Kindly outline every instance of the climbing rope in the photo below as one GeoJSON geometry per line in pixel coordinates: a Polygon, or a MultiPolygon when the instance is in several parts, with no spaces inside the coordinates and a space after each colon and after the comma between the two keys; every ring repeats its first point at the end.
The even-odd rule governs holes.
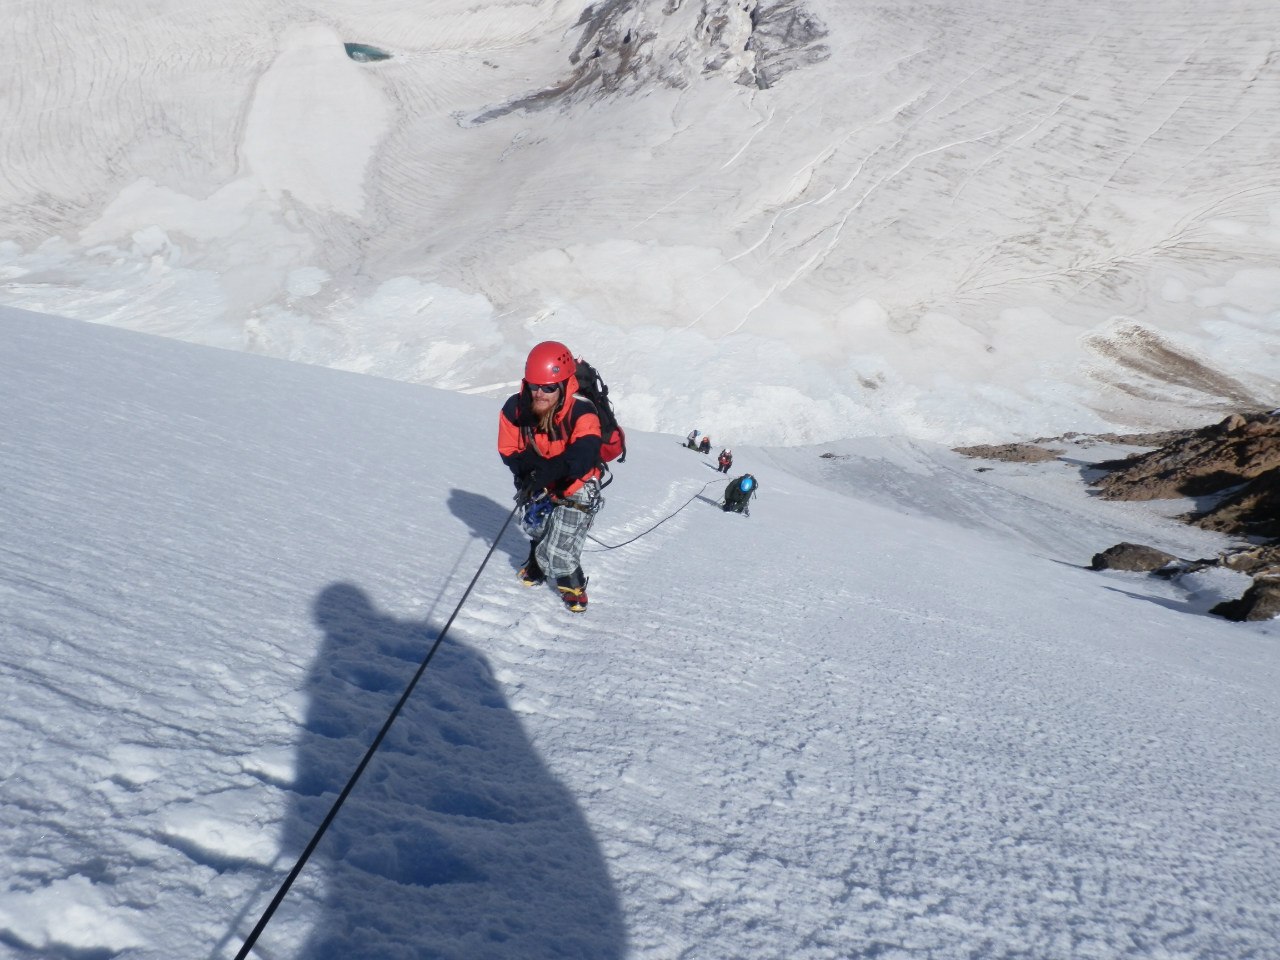
{"type": "Polygon", "coordinates": [[[518,503],[506,519],[481,563],[443,628],[350,778],[237,954],[234,960],[245,960],[282,901],[341,808],[409,698],[446,635],[484,569],[519,507],[518,503]]]}
{"type": "Polygon", "coordinates": [[[609,545],[588,533],[588,538],[603,548],[602,550],[586,551],[593,553],[616,549],[634,542],[652,532],[660,526],[680,513],[702,494],[704,490],[713,483],[720,482],[715,479],[707,482],[685,503],[671,514],[655,523],[649,528],[621,543],[609,545]]]}
{"type": "MultiPolygon", "coordinates": [[[[507,517],[474,575],[441,631],[353,773],[233,960],[245,960],[342,807],[416,687],[475,585],[506,530],[522,505],[518,501],[507,517]]],[[[680,513],[702,494],[705,489],[717,480],[706,481],[683,505],[642,532],[618,544],[606,544],[590,534],[589,539],[598,544],[605,550],[613,550],[627,545],[647,535],[680,513]]]]}

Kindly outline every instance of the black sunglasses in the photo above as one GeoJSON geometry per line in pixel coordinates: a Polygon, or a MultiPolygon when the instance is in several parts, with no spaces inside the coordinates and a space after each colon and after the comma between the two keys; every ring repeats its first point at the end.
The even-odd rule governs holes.
{"type": "Polygon", "coordinates": [[[549,394],[557,392],[561,386],[557,383],[550,384],[529,384],[529,389],[533,392],[539,392],[549,394]]]}

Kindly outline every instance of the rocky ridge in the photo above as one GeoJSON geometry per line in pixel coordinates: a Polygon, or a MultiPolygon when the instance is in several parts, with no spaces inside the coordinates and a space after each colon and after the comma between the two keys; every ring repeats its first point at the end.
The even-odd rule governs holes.
{"type": "Polygon", "coordinates": [[[765,90],[791,72],[830,58],[826,24],[800,0],[606,0],[586,5],[577,23],[578,41],[568,57],[565,73],[550,85],[489,106],[463,122],[474,126],[517,111],[541,110],[551,106],[614,94],[643,92],[650,84],[683,89],[699,77],[722,76],[738,84],[765,90]]]}
{"type": "Polygon", "coordinates": [[[1234,620],[1262,620],[1280,616],[1280,409],[1267,412],[1234,413],[1217,423],[1194,429],[1145,434],[1066,435],[1021,443],[955,448],[955,452],[972,457],[1017,462],[1038,462],[1056,458],[1063,452],[1052,444],[1093,440],[1155,449],[1095,465],[1090,483],[1104,499],[1137,501],[1189,497],[1197,499],[1197,507],[1180,518],[1186,522],[1245,540],[1214,558],[1182,559],[1145,544],[1119,543],[1093,556],[1090,568],[1138,571],[1171,578],[1217,565],[1249,575],[1254,580],[1241,598],[1219,604],[1210,612],[1234,620]]]}

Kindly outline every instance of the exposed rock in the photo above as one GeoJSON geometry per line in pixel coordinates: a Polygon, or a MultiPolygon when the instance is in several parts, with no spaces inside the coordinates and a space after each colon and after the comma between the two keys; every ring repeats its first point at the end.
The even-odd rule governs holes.
{"type": "Polygon", "coordinates": [[[752,33],[746,45],[755,53],[754,71],[747,76],[739,77],[739,82],[751,83],[761,88],[772,86],[780,77],[794,70],[823,61],[831,55],[826,45],[819,42],[827,36],[827,27],[801,3],[791,0],[761,0],[751,12],[752,33]]]}
{"type": "MultiPolygon", "coordinates": [[[[1213,507],[1186,515],[1182,518],[1210,530],[1243,536],[1280,537],[1280,410],[1267,413],[1235,413],[1216,424],[1194,430],[1125,438],[1135,444],[1145,440],[1159,440],[1157,449],[1141,455],[1097,465],[1108,473],[1094,482],[1105,498],[1139,500],[1188,496],[1220,496],[1213,507]]],[[[1280,542],[1228,551],[1217,561],[1180,561],[1154,568],[1159,575],[1172,575],[1216,564],[1251,575],[1255,579],[1241,598],[1216,605],[1211,612],[1235,621],[1270,619],[1280,613],[1280,542]]],[[[1102,569],[1098,563],[1106,554],[1094,557],[1094,569],[1102,569]]],[[[1157,552],[1144,562],[1152,563],[1162,554],[1157,552]]],[[[1143,563],[1141,556],[1125,562],[1143,563]]]]}
{"type": "Polygon", "coordinates": [[[1092,373],[1098,380],[1130,396],[1149,399],[1159,396],[1172,386],[1192,397],[1196,406],[1206,410],[1220,410],[1257,403],[1257,394],[1225,371],[1208,364],[1204,357],[1186,349],[1145,324],[1130,320],[1122,321],[1084,337],[1084,344],[1107,362],[1092,373]]]}
{"type": "Polygon", "coordinates": [[[1229,493],[1228,497],[1212,509],[1188,517],[1192,522],[1221,532],[1267,536],[1280,535],[1280,414],[1272,413],[1233,414],[1217,424],[1185,432],[1148,453],[1096,465],[1107,473],[1093,483],[1107,499],[1143,500],[1229,493]]]}
{"type": "Polygon", "coordinates": [[[1125,571],[1152,572],[1177,562],[1179,558],[1152,547],[1123,541],[1093,556],[1090,568],[1094,570],[1111,569],[1125,571]]]}
{"type": "MultiPolygon", "coordinates": [[[[1234,413],[1215,424],[1195,429],[1142,434],[1068,435],[1019,443],[953,448],[962,455],[1015,462],[1034,462],[1056,458],[1060,453],[1042,445],[1069,441],[1078,447],[1100,442],[1155,448],[1146,453],[1092,465],[1104,474],[1091,482],[1106,499],[1143,500],[1186,497],[1213,498],[1213,505],[1180,518],[1216,532],[1259,538],[1280,538],[1280,411],[1234,413]]],[[[1212,559],[1183,560],[1151,546],[1123,542],[1093,556],[1090,569],[1146,572],[1170,580],[1205,568],[1222,567],[1250,575],[1254,581],[1241,598],[1216,605],[1211,612],[1236,621],[1269,619],[1280,615],[1280,541],[1231,549],[1212,559]]]]}
{"type": "Polygon", "coordinates": [[[1184,429],[1142,433],[1125,434],[1109,433],[1096,435],[1089,438],[1120,445],[1154,448],[1181,441],[1197,431],[1184,429]]]}
{"type": "Polygon", "coordinates": [[[1064,451],[1047,449],[1032,443],[1008,443],[996,445],[980,445],[952,448],[955,453],[975,458],[992,459],[1010,462],[1032,463],[1055,459],[1064,451]]]}
{"type": "Polygon", "coordinates": [[[1152,572],[1154,576],[1164,579],[1172,580],[1187,574],[1222,565],[1219,558],[1200,558],[1202,559],[1190,560],[1178,559],[1171,563],[1152,572]]]}
{"type": "Polygon", "coordinates": [[[1267,544],[1235,549],[1224,553],[1221,559],[1222,565],[1230,569],[1252,575],[1257,575],[1273,568],[1280,569],[1280,543],[1267,544]]]}
{"type": "Polygon", "coordinates": [[[1230,494],[1209,510],[1190,515],[1188,519],[1203,528],[1220,532],[1272,538],[1280,536],[1280,470],[1272,469],[1248,482],[1245,486],[1230,494]]]}
{"type": "Polygon", "coordinates": [[[1256,621],[1272,619],[1280,615],[1280,567],[1272,567],[1267,572],[1255,576],[1253,584],[1248,588],[1240,599],[1221,603],[1212,608],[1210,612],[1234,621],[1256,621]]]}
{"type": "Polygon", "coordinates": [[[767,89],[787,73],[830,58],[830,49],[820,41],[827,35],[827,27],[799,0],[604,0],[586,5],[575,27],[582,32],[570,55],[567,74],[542,89],[522,93],[502,103],[494,104],[460,121],[467,125],[478,125],[517,111],[530,111],[613,93],[639,93],[654,86],[685,88],[700,76],[719,75],[741,84],[767,89]]]}

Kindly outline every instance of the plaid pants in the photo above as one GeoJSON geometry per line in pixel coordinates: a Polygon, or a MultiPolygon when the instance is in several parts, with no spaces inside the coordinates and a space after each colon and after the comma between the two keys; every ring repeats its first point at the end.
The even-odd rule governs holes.
{"type": "MultiPolygon", "coordinates": [[[[549,519],[543,536],[536,545],[536,559],[544,574],[552,578],[568,576],[579,567],[581,554],[590,528],[594,519],[594,515],[564,503],[556,505],[549,519]]],[[[589,505],[592,498],[585,487],[564,499],[585,506],[589,505]]]]}

